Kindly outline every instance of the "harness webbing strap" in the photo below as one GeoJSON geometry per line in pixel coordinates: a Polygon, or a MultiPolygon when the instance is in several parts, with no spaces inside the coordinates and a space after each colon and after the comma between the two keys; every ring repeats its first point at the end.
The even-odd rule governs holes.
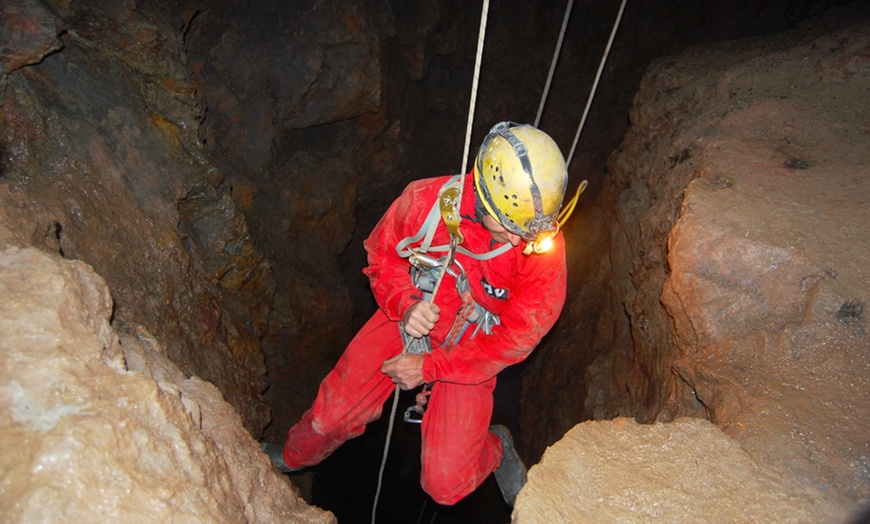
{"type": "MultiPolygon", "coordinates": [[[[454,186],[457,181],[461,179],[461,175],[455,175],[443,186],[435,203],[417,233],[400,241],[396,247],[397,254],[403,258],[407,258],[415,252],[426,253],[430,251],[447,252],[451,249],[449,245],[430,246],[439,223],[442,219],[441,208],[441,196],[444,191],[454,186]],[[423,239],[419,247],[413,250],[408,247],[423,239]]],[[[489,260],[510,250],[513,246],[507,243],[497,248],[482,254],[475,253],[460,246],[455,246],[455,251],[477,260],[489,260]]]]}
{"type": "MultiPolygon", "coordinates": [[[[510,250],[513,246],[509,242],[495,249],[482,254],[478,254],[470,251],[460,246],[456,246],[456,251],[465,255],[473,259],[482,261],[494,258],[510,250]]],[[[429,247],[429,251],[437,252],[449,250],[449,246],[445,245],[433,246],[429,247]]]]}
{"type": "Polygon", "coordinates": [[[397,252],[400,257],[405,258],[409,257],[414,251],[406,248],[411,244],[425,238],[417,251],[424,253],[428,252],[433,237],[437,228],[438,220],[441,216],[440,199],[443,192],[461,178],[458,174],[450,178],[448,182],[444,184],[439,192],[439,196],[423,223],[419,231],[413,236],[407,237],[398,243],[396,247],[397,252]]]}
{"type": "Polygon", "coordinates": [[[406,247],[424,238],[421,248],[422,252],[427,252],[435,232],[440,215],[439,205],[436,202],[416,235],[404,239],[397,244],[396,249],[399,256],[403,258],[408,257],[414,252],[406,247]]]}

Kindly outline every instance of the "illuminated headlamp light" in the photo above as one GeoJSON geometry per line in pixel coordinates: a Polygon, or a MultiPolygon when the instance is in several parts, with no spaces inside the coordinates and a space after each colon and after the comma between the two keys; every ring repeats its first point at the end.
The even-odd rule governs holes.
{"type": "Polygon", "coordinates": [[[529,255],[533,253],[542,254],[548,252],[553,246],[555,237],[558,231],[558,226],[553,224],[554,227],[538,234],[534,240],[528,241],[523,251],[523,255],[529,255]]]}
{"type": "Polygon", "coordinates": [[[528,255],[532,253],[542,254],[548,252],[553,246],[554,242],[555,232],[541,234],[538,239],[527,244],[523,251],[523,254],[528,255]]]}
{"type": "Polygon", "coordinates": [[[528,255],[532,253],[544,253],[550,250],[553,245],[553,240],[558,233],[561,227],[570,216],[574,209],[581,193],[584,191],[587,186],[588,182],[584,179],[580,184],[574,196],[568,203],[559,213],[557,220],[549,223],[552,227],[542,232],[538,233],[535,239],[528,242],[522,253],[528,255]]]}

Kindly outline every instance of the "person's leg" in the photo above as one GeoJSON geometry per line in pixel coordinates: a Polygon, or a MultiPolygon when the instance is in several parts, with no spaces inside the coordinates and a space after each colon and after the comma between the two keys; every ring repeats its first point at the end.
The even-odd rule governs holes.
{"type": "Polygon", "coordinates": [[[402,346],[397,324],[388,320],[379,310],[353,339],[334,368],[323,380],[313,405],[289,431],[283,450],[283,459],[288,467],[295,469],[318,464],[346,441],[363,433],[366,424],[380,417],[383,404],[395,388],[390,378],[381,372],[383,362],[401,352],[402,346]]]}
{"type": "Polygon", "coordinates": [[[496,381],[492,379],[480,385],[463,385],[439,382],[434,384],[422,425],[422,461],[421,486],[438,504],[453,505],[476,489],[497,467],[502,457],[501,441],[493,434],[488,432],[492,412],[493,400],[492,396],[496,381]]]}

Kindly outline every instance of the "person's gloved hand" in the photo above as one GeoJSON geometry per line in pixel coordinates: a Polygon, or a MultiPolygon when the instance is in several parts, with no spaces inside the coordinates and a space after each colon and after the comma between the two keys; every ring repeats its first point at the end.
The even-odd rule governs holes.
{"type": "Polygon", "coordinates": [[[415,338],[420,338],[429,334],[439,319],[440,308],[432,303],[425,301],[420,301],[409,307],[405,312],[403,319],[404,330],[411,336],[415,338]]]}

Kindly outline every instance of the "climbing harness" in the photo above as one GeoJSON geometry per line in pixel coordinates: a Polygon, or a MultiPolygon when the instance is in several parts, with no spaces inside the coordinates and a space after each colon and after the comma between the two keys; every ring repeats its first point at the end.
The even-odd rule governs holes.
{"type": "Polygon", "coordinates": [[[451,221],[455,220],[457,233],[459,221],[459,205],[461,201],[461,195],[457,198],[451,197],[456,193],[454,187],[460,184],[462,179],[461,175],[455,175],[442,187],[438,200],[433,206],[417,233],[402,240],[397,244],[396,249],[398,255],[403,258],[409,258],[417,254],[423,254],[431,252],[450,252],[461,253],[476,260],[488,260],[509,251],[513,246],[508,243],[486,253],[478,254],[459,246],[461,235],[454,235],[451,231],[451,239],[457,238],[456,246],[444,245],[431,246],[439,222],[444,222],[450,232],[449,220],[445,215],[445,209],[442,203],[444,193],[449,193],[452,207],[446,211],[451,221]],[[409,246],[422,240],[420,246],[412,250],[409,246]]]}
{"type": "MultiPolygon", "coordinates": [[[[434,298],[432,292],[435,286],[445,272],[454,278],[457,290],[463,302],[441,347],[449,348],[457,344],[462,338],[470,326],[477,325],[469,338],[473,338],[481,331],[486,335],[492,334],[493,327],[500,324],[499,317],[473,300],[465,271],[461,264],[454,260],[452,266],[447,266],[448,255],[436,259],[428,255],[414,252],[409,258],[412,264],[411,271],[412,280],[417,288],[422,292],[424,300],[432,302],[434,298]]],[[[403,323],[399,322],[399,330],[408,353],[425,354],[432,352],[431,342],[428,335],[418,339],[411,337],[404,329],[403,323]]],[[[403,420],[408,423],[420,424],[425,410],[422,406],[415,404],[405,410],[403,420]]],[[[426,389],[430,385],[424,385],[424,394],[426,389]]]]}
{"type": "MultiPolygon", "coordinates": [[[[402,240],[396,247],[398,255],[409,260],[411,279],[415,287],[421,291],[425,301],[434,302],[434,290],[445,274],[453,277],[457,291],[463,302],[445,339],[441,346],[448,348],[458,343],[471,324],[478,324],[472,335],[472,339],[482,329],[485,334],[492,334],[492,327],[500,323],[497,316],[473,300],[466,273],[462,265],[454,256],[458,251],[478,260],[485,260],[505,252],[512,246],[508,244],[484,254],[477,254],[459,247],[462,237],[459,228],[460,219],[459,210],[461,203],[457,186],[458,177],[452,177],[441,189],[438,199],[417,234],[402,240]],[[432,246],[431,242],[440,221],[444,223],[450,235],[450,243],[446,246],[432,246]],[[446,248],[448,253],[437,258],[428,252],[439,252],[446,248]],[[408,246],[422,239],[421,245],[413,249],[408,246]]],[[[399,322],[398,327],[408,354],[426,354],[432,351],[429,335],[416,339],[405,331],[403,322],[399,322]]],[[[420,405],[414,405],[405,410],[403,421],[410,423],[421,423],[424,410],[420,405]]]]}

